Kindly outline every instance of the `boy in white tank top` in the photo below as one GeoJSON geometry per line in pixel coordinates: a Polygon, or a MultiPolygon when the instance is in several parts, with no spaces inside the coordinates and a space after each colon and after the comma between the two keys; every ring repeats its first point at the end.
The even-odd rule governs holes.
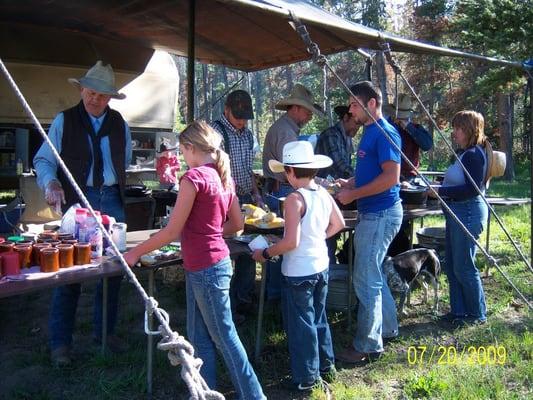
{"type": "Polygon", "coordinates": [[[313,181],[319,168],[326,168],[332,164],[332,160],[327,156],[315,155],[309,141],[288,142],[283,149],[283,162],[269,160],[269,167],[274,173],[284,172],[295,191],[287,196],[284,206],[285,225],[283,238],[268,248],[254,251],[253,258],[257,261],[264,262],[273,257],[283,254],[282,271],[282,310],[284,325],[288,338],[292,379],[287,383],[290,388],[299,391],[308,391],[322,383],[322,377],[331,377],[335,372],[332,341],[325,308],[328,284],[329,257],[325,240],[345,227],[344,220],[340,211],[332,197],[313,181]]]}

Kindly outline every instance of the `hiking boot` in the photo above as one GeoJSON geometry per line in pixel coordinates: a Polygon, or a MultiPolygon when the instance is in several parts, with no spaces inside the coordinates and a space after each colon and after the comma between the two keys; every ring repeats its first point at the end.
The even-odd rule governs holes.
{"type": "Polygon", "coordinates": [[[321,378],[319,376],[315,381],[306,383],[304,382],[297,383],[293,382],[290,377],[285,379],[281,383],[284,388],[292,392],[297,392],[302,393],[311,392],[314,388],[319,388],[324,389],[324,384],[321,378]]]}
{"type": "Polygon", "coordinates": [[[320,371],[320,375],[323,381],[327,383],[333,383],[337,378],[337,371],[334,365],[332,365],[329,369],[329,370],[324,371],[320,371]]]}
{"type": "MultiPolygon", "coordinates": [[[[114,354],[122,354],[128,352],[128,347],[126,343],[116,335],[108,335],[106,342],[106,349],[110,352],[114,354]]],[[[98,345],[102,344],[101,338],[94,338],[94,343],[98,345]]]]}
{"type": "Polygon", "coordinates": [[[72,362],[70,354],[70,346],[61,346],[51,351],[51,361],[53,366],[57,368],[64,368],[70,366],[72,362]]]}

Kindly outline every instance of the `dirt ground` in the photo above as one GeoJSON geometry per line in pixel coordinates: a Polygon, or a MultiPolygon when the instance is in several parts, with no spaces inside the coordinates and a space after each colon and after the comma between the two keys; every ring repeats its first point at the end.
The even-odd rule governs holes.
{"type": "MultiPolygon", "coordinates": [[[[39,400],[88,399],[146,399],[146,337],[143,331],[143,310],[140,298],[128,282],[123,282],[118,333],[129,347],[129,353],[117,356],[111,355],[102,356],[99,347],[92,343],[92,311],[94,296],[94,284],[84,285],[79,303],[73,351],[75,362],[71,369],[58,370],[51,366],[47,345],[47,321],[52,291],[45,291],[0,300],[0,375],[2,379],[0,386],[0,399],[18,400],[25,399],[39,400]]],[[[269,399],[303,399],[307,397],[294,395],[281,388],[280,381],[289,374],[288,354],[281,326],[281,318],[274,309],[265,314],[266,339],[260,362],[254,367],[269,399]]],[[[167,269],[156,274],[156,297],[161,305],[171,315],[171,326],[185,335],[185,288],[179,271],[167,269]]],[[[188,399],[188,391],[179,377],[179,368],[171,367],[163,352],[154,349],[154,368],[153,399],[188,399]]],[[[439,325],[428,311],[402,321],[401,332],[402,338],[412,344],[440,337],[441,344],[454,340],[445,327],[439,325]]],[[[331,325],[336,349],[350,343],[352,334],[347,331],[346,315],[342,313],[330,313],[331,325]]],[[[252,315],[238,330],[244,345],[252,358],[255,338],[255,319],[252,315]]],[[[348,385],[355,385],[364,380],[369,366],[347,368],[341,371],[342,382],[348,385]]],[[[220,389],[229,400],[234,397],[231,383],[221,363],[220,370],[220,389]]],[[[405,364],[406,356],[404,346],[394,347],[397,359],[405,364]]],[[[511,312],[506,315],[510,324],[520,324],[520,316],[511,312]]],[[[147,277],[141,276],[141,283],[147,287],[147,277]]]]}

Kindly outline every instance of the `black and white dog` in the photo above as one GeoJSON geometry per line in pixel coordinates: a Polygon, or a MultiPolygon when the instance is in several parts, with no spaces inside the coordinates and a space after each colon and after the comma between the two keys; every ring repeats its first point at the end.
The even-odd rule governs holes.
{"type": "Polygon", "coordinates": [[[410,293],[413,285],[417,281],[424,289],[424,299],[427,304],[428,300],[428,284],[432,286],[434,291],[434,313],[438,313],[438,276],[441,270],[440,262],[434,249],[420,248],[406,251],[393,257],[386,257],[382,266],[385,275],[391,292],[400,294],[400,299],[398,307],[400,311],[400,315],[406,315],[405,306],[405,299],[410,306],[410,293]]]}

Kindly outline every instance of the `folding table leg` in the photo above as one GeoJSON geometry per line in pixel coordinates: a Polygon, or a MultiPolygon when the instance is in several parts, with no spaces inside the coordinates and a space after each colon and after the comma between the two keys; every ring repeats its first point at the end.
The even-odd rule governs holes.
{"type": "MultiPolygon", "coordinates": [[[[150,398],[152,397],[153,383],[153,335],[147,335],[147,397],[150,398]]],[[[154,270],[150,268],[148,278],[148,293],[149,297],[153,297],[154,289],[154,270]]],[[[148,324],[149,330],[152,330],[153,320],[153,316],[149,314],[148,319],[148,324]]]]}
{"type": "Polygon", "coordinates": [[[108,278],[104,276],[103,280],[102,299],[102,330],[101,351],[103,356],[105,353],[107,342],[107,322],[108,318],[107,316],[108,310],[107,311],[108,296],[108,278]]]}
{"type": "Polygon", "coordinates": [[[265,298],[266,284],[267,262],[261,264],[261,283],[259,301],[259,307],[257,325],[256,335],[255,352],[255,362],[259,361],[262,345],[262,340],[263,318],[265,298]]]}

